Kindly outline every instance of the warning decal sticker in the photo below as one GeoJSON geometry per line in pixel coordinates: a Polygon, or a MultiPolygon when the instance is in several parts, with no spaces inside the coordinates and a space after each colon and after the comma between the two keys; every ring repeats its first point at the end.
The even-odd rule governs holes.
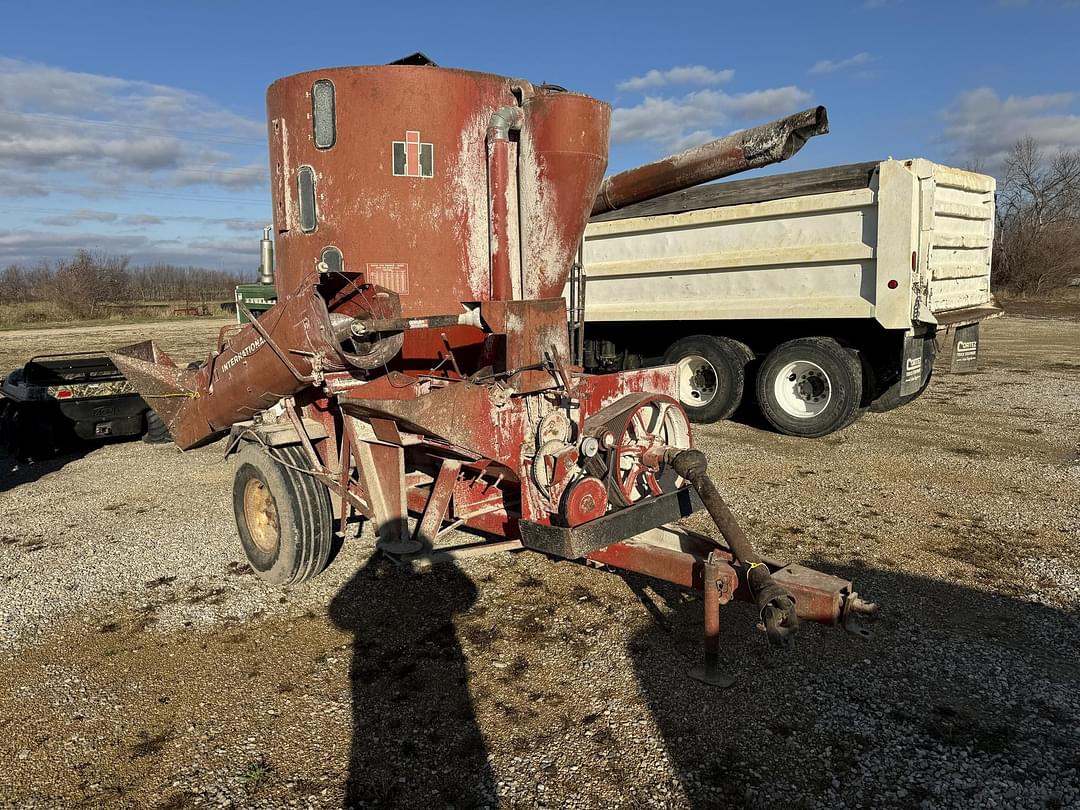
{"type": "Polygon", "coordinates": [[[415,177],[429,178],[433,176],[433,144],[420,142],[420,131],[406,131],[405,141],[392,141],[392,159],[393,175],[415,177]]]}
{"type": "Polygon", "coordinates": [[[366,263],[365,282],[380,286],[396,292],[400,295],[407,295],[409,291],[409,272],[407,263],[399,263],[386,262],[382,263],[366,263]]]}

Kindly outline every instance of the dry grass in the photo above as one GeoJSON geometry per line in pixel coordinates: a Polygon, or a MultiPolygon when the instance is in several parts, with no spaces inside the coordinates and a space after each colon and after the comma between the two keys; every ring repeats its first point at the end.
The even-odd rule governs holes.
{"type": "Polygon", "coordinates": [[[1020,316],[1037,317],[1080,318],[1080,287],[1074,288],[1061,288],[1036,295],[1019,294],[1003,289],[995,290],[994,294],[1000,304],[1008,314],[1020,316]]]}
{"type": "MultiPolygon", "coordinates": [[[[189,302],[179,301],[141,305],[127,305],[110,307],[107,316],[91,319],[79,319],[56,303],[43,301],[24,303],[0,303],[0,329],[50,328],[69,325],[89,326],[103,324],[138,323],[187,319],[191,316],[174,316],[176,310],[198,305],[189,302]]],[[[208,303],[207,307],[213,317],[228,316],[219,309],[217,303],[208,303]]]]}

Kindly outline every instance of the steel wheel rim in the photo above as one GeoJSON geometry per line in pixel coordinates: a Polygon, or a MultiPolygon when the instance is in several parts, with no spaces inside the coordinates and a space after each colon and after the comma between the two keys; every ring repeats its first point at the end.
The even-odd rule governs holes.
{"type": "Polygon", "coordinates": [[[715,397],[717,393],[717,375],[714,365],[701,355],[689,355],[679,360],[677,366],[679,390],[679,398],[685,404],[694,407],[703,407],[708,405],[715,397]]]}
{"type": "Polygon", "coordinates": [[[781,368],[774,379],[773,392],[779,406],[788,415],[795,418],[806,419],[818,416],[825,411],[831,401],[832,391],[831,380],[823,368],[817,364],[806,360],[799,360],[788,363],[781,368]]]}
{"type": "Polygon", "coordinates": [[[250,537],[259,551],[269,554],[275,551],[279,544],[280,533],[276,506],[272,495],[263,482],[256,478],[252,478],[244,485],[243,504],[245,520],[250,537]]]}

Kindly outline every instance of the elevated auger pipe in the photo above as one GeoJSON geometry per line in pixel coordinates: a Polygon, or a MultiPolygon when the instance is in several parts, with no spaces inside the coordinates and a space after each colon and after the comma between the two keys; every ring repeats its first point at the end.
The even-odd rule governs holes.
{"type": "Polygon", "coordinates": [[[775,121],[730,135],[653,162],[610,176],[603,181],[591,212],[593,216],[748,170],[763,167],[786,160],[799,151],[809,138],[829,132],[826,107],[819,106],[775,121]]]}
{"type": "Polygon", "coordinates": [[[486,136],[488,175],[490,272],[491,276],[491,298],[496,301],[513,299],[513,292],[509,234],[511,213],[514,209],[509,198],[512,187],[510,181],[511,171],[517,168],[511,166],[510,130],[519,130],[524,119],[520,107],[504,106],[495,111],[490,118],[486,136]]]}

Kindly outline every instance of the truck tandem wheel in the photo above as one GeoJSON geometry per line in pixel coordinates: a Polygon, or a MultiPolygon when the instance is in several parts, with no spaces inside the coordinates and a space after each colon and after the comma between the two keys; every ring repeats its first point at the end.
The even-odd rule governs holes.
{"type": "Polygon", "coordinates": [[[239,452],[233,491],[234,512],[241,542],[250,565],[259,577],[273,584],[292,584],[302,582],[322,572],[329,563],[334,543],[333,520],[329,493],[321,483],[305,472],[309,465],[301,447],[291,446],[266,449],[248,442],[239,452]]]}
{"type": "Polygon", "coordinates": [[[664,357],[665,363],[676,365],[678,372],[679,400],[692,423],[708,423],[728,419],[740,405],[744,393],[746,364],[753,358],[752,352],[744,344],[728,338],[709,335],[692,335],[676,341],[669,347],[664,357]]]}
{"type": "Polygon", "coordinates": [[[862,371],[858,358],[832,338],[808,337],[789,341],[774,348],[765,359],[758,372],[756,391],[759,406],[766,420],[776,429],[785,434],[809,438],[822,437],[850,425],[861,415],[862,371]]]}

